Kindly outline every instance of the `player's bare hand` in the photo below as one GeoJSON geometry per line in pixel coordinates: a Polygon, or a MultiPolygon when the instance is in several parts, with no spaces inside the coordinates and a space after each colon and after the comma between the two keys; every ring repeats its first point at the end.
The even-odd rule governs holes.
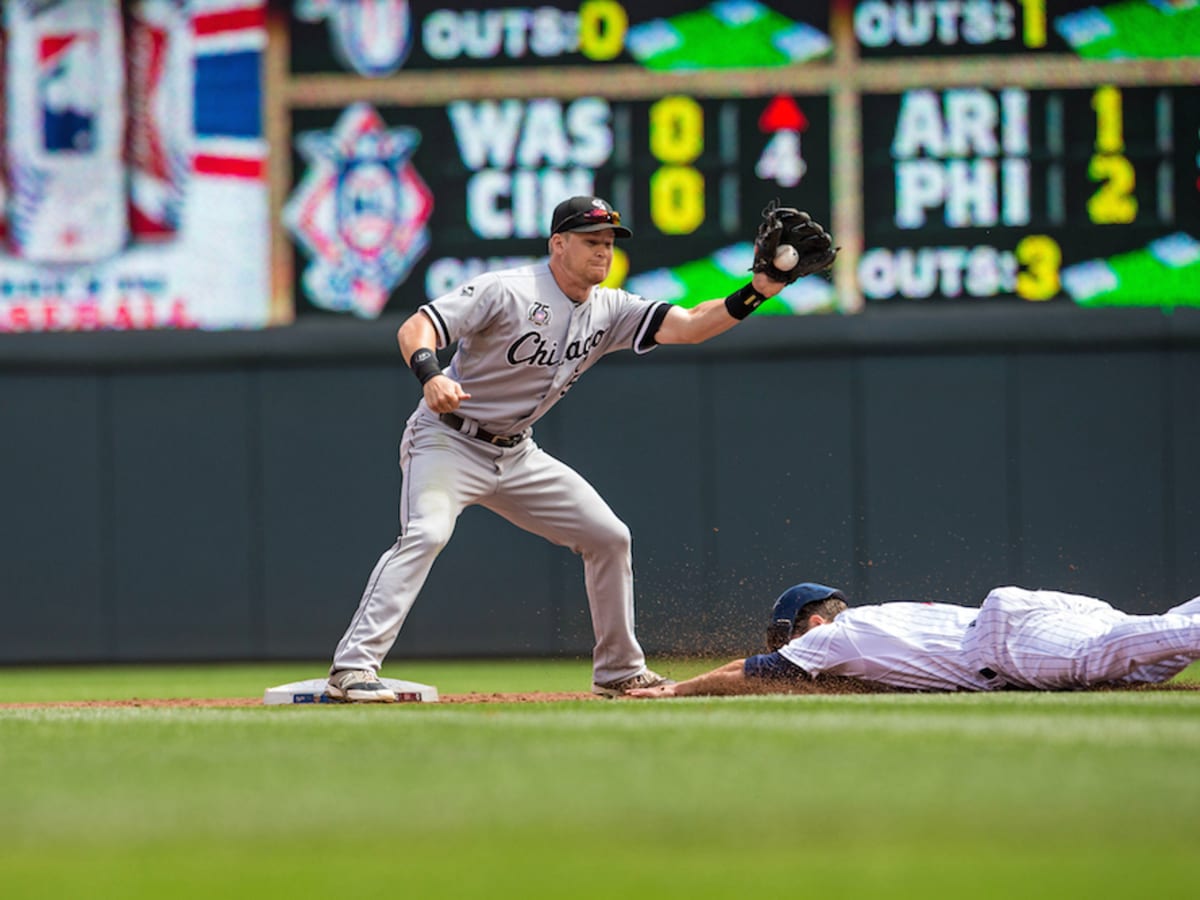
{"type": "Polygon", "coordinates": [[[470,399],[470,395],[464,391],[459,383],[444,375],[437,375],[424,384],[424,396],[427,406],[434,412],[440,414],[457,410],[463,400],[470,399]]]}
{"type": "Polygon", "coordinates": [[[632,689],[626,692],[626,696],[635,698],[646,699],[650,699],[676,696],[675,689],[677,685],[660,685],[655,687],[646,688],[632,689]]]}

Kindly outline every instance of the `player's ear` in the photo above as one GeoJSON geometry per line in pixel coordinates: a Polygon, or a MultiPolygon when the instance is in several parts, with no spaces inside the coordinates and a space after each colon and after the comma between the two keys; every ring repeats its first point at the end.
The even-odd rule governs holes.
{"type": "Polygon", "coordinates": [[[817,614],[812,614],[808,620],[808,629],[810,630],[820,625],[828,624],[828,620],[817,614]]]}

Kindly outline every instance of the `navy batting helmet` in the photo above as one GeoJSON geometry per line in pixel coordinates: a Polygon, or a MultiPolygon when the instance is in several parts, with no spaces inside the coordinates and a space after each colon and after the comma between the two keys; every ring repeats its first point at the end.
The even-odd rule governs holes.
{"type": "Polygon", "coordinates": [[[781,594],[775,602],[767,632],[767,646],[773,652],[790,641],[797,616],[805,605],[831,598],[836,598],[846,602],[845,596],[839,589],[816,583],[806,582],[791,587],[781,594]]]}

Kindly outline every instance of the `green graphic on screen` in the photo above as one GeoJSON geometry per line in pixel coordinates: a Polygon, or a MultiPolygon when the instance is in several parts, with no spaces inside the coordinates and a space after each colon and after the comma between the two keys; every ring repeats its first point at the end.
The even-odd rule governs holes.
{"type": "Polygon", "coordinates": [[[784,66],[808,61],[830,53],[832,45],[828,36],[807,24],[796,22],[754,0],[725,0],[701,9],[651,21],[631,27],[626,37],[626,49],[646,68],[658,71],[750,67],[784,66]]]}
{"type": "Polygon", "coordinates": [[[1129,0],[1101,7],[1093,7],[1063,16],[1055,20],[1054,27],[1061,37],[1082,57],[1088,59],[1141,59],[1174,58],[1200,55],[1200,0],[1129,0]]]}
{"type": "MultiPolygon", "coordinates": [[[[662,268],[630,277],[623,286],[627,291],[689,308],[714,297],[727,296],[745,285],[751,278],[750,266],[753,260],[754,251],[752,242],[742,242],[721,249],[707,257],[670,268],[662,268]]],[[[837,311],[837,296],[833,284],[820,274],[801,278],[774,297],[767,300],[756,310],[755,315],[791,315],[837,311]]]]}
{"type": "Polygon", "coordinates": [[[1189,234],[1178,232],[1154,241],[1144,248],[1103,259],[1093,260],[1065,268],[1061,274],[1062,287],[1080,307],[1156,307],[1167,309],[1178,307],[1200,307],[1200,242],[1189,234]]]}

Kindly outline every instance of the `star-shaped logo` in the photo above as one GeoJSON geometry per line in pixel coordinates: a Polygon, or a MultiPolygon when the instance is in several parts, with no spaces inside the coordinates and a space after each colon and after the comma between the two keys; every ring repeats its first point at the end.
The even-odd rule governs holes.
{"type": "Polygon", "coordinates": [[[332,130],[307,132],[297,135],[296,146],[310,166],[283,210],[283,220],[301,248],[313,259],[301,278],[305,293],[316,306],[335,311],[348,311],[364,318],[376,318],[387,303],[391,291],[403,282],[429,245],[428,223],[433,207],[433,195],[409,160],[421,140],[419,132],[411,128],[389,128],[372,106],[359,102],[345,109],[332,130]]]}

